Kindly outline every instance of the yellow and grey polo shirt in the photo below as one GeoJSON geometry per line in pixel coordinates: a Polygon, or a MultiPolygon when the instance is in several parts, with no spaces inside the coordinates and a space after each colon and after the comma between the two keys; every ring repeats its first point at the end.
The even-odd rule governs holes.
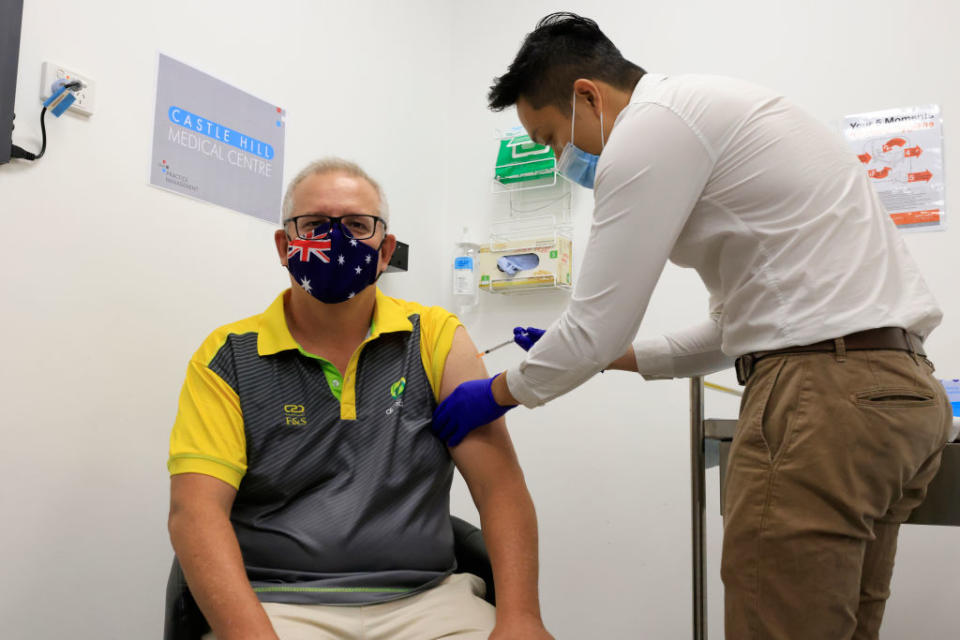
{"type": "Polygon", "coordinates": [[[169,473],[200,473],[218,478],[238,489],[231,515],[250,582],[262,601],[338,604],[364,604],[400,598],[438,583],[455,567],[448,501],[453,467],[447,448],[429,431],[445,364],[459,320],[447,311],[387,297],[378,290],[370,334],[352,356],[342,376],[332,364],[301,349],[289,332],[284,315],[285,292],[262,314],[216,329],[190,360],[171,437],[169,473]]]}

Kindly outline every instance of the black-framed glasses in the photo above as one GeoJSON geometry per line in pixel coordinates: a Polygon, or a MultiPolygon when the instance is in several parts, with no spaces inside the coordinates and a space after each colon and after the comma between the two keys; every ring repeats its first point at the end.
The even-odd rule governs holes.
{"type": "Polygon", "coordinates": [[[344,233],[350,238],[358,240],[365,240],[375,236],[378,221],[386,227],[386,225],[380,217],[367,214],[348,214],[341,216],[329,216],[321,214],[305,214],[287,219],[284,224],[294,223],[296,237],[304,240],[308,240],[326,235],[331,229],[334,224],[339,224],[344,233]]]}

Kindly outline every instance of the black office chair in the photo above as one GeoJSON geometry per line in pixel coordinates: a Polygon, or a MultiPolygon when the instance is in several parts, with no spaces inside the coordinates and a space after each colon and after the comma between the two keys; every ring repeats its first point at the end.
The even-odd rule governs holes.
{"type": "MultiPolygon", "coordinates": [[[[163,640],[198,640],[209,631],[209,627],[187,586],[184,575],[176,557],[174,557],[167,584],[163,640]]],[[[486,585],[485,600],[495,606],[495,594],[492,570],[480,529],[461,519],[451,516],[454,535],[454,547],[458,572],[472,573],[483,579],[486,585]]]]}

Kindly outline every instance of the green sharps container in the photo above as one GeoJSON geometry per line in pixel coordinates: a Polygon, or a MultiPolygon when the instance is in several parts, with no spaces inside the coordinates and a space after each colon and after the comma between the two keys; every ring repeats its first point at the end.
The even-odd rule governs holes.
{"type": "Polygon", "coordinates": [[[555,172],[556,160],[551,148],[534,143],[527,134],[522,134],[500,140],[494,179],[503,184],[511,184],[548,178],[552,178],[555,172]]]}

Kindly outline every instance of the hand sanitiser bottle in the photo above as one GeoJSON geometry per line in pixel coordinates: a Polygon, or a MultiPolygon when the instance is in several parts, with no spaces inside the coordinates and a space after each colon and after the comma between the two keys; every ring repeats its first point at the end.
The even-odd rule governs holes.
{"type": "Polygon", "coordinates": [[[468,228],[464,227],[461,239],[456,246],[453,269],[453,294],[460,313],[470,310],[477,304],[479,291],[477,281],[477,253],[480,246],[468,240],[468,228]]]}

